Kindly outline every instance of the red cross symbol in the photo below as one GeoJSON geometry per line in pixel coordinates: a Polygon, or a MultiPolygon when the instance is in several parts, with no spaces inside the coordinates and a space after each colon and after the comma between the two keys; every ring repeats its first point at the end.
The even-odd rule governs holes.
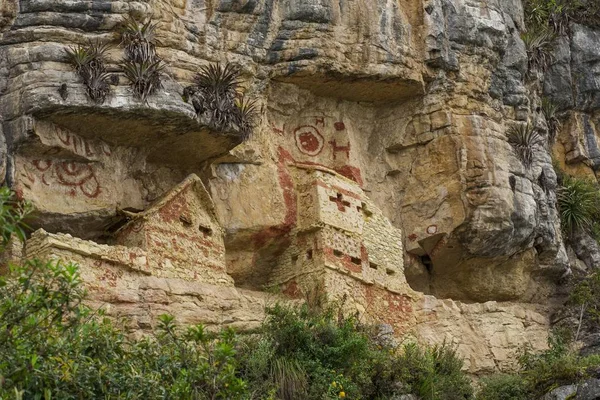
{"type": "Polygon", "coordinates": [[[337,204],[338,210],[344,212],[345,212],[346,208],[346,207],[350,207],[350,203],[347,201],[343,200],[343,198],[342,194],[338,193],[336,197],[331,196],[330,195],[329,200],[337,204]]]}

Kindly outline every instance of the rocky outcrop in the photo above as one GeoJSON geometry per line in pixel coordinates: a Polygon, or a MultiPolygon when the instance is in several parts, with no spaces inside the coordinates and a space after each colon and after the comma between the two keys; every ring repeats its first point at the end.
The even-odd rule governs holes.
{"type": "Polygon", "coordinates": [[[578,385],[573,385],[563,386],[556,389],[544,396],[541,400],[565,400],[569,399],[578,400],[594,400],[600,397],[600,380],[596,379],[590,379],[578,385]]]}
{"type": "MultiPolygon", "coordinates": [[[[82,265],[97,302],[109,302],[116,315],[132,316],[132,329],[148,330],[157,314],[167,311],[185,316],[183,321],[251,327],[261,318],[265,287],[276,287],[292,300],[322,292],[370,320],[380,320],[395,328],[397,334],[413,334],[426,342],[455,341],[473,373],[511,368],[514,350],[526,343],[543,349],[549,325],[546,301],[569,266],[555,203],[557,182],[538,98],[526,82],[527,55],[519,33],[524,29],[521,1],[438,0],[380,1],[287,0],[106,2],[57,2],[5,1],[0,8],[0,178],[36,207],[35,229],[44,228],[26,244],[26,254],[73,259],[82,265]],[[261,110],[252,137],[245,143],[236,128],[223,132],[212,130],[186,101],[184,91],[202,65],[217,61],[238,63],[242,69],[242,85],[261,110]],[[123,55],[117,27],[127,13],[159,22],[157,54],[168,64],[162,89],[145,103],[136,98],[118,64],[123,55]],[[65,47],[97,39],[112,44],[106,62],[112,89],[102,105],[89,99],[77,73],[67,62],[65,47]],[[540,130],[544,139],[534,146],[531,166],[523,163],[506,137],[512,127],[529,122],[540,130]],[[196,174],[192,192],[185,189],[189,174],[196,174]],[[116,286],[98,284],[108,279],[116,286]]],[[[598,33],[575,25],[571,36],[560,40],[555,59],[544,83],[545,93],[570,114],[553,151],[572,168],[595,171],[597,110],[596,65],[600,52],[594,42],[598,33]]]]}

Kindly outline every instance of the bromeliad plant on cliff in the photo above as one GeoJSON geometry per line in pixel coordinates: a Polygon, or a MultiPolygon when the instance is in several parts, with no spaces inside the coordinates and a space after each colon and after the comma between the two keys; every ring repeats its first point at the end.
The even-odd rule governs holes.
{"type": "Polygon", "coordinates": [[[230,63],[221,64],[215,63],[201,68],[200,72],[196,75],[194,84],[184,89],[184,100],[191,102],[198,116],[212,129],[219,131],[227,131],[235,126],[245,140],[250,136],[253,130],[257,112],[255,101],[247,99],[239,90],[239,76],[241,72],[239,67],[230,63]]]}
{"type": "Polygon", "coordinates": [[[127,16],[123,22],[121,29],[121,43],[125,50],[125,59],[121,65],[125,74],[129,81],[133,91],[139,99],[145,102],[149,96],[155,93],[162,88],[162,73],[165,67],[163,62],[156,52],[156,30],[159,23],[153,23],[151,18],[144,22],[139,20],[132,16],[127,16]]]}
{"type": "Polygon", "coordinates": [[[600,26],[600,2],[596,0],[525,0],[524,5],[524,12],[527,31],[522,34],[529,60],[528,75],[535,71],[544,72],[552,60],[553,43],[558,36],[568,36],[572,22],[594,27],[600,26]]]}
{"type": "Polygon", "coordinates": [[[600,188],[597,183],[590,180],[562,175],[562,184],[558,191],[557,196],[561,222],[563,229],[567,236],[571,235],[576,231],[582,231],[594,234],[600,231],[599,220],[600,222],[600,188]]]}
{"type": "Polygon", "coordinates": [[[82,79],[86,87],[86,91],[89,97],[97,103],[103,103],[110,90],[109,83],[111,75],[106,72],[105,55],[108,49],[108,45],[104,44],[99,41],[91,42],[86,46],[79,45],[65,49],[68,59],[82,79]]]}
{"type": "Polygon", "coordinates": [[[541,138],[534,127],[529,123],[525,124],[520,124],[510,129],[507,137],[508,141],[515,150],[520,160],[521,160],[525,167],[530,167],[533,161],[533,153],[535,146],[539,143],[541,138]]]}

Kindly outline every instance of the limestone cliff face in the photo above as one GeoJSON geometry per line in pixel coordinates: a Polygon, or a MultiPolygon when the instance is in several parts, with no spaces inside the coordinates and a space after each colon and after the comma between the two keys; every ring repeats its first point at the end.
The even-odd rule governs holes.
{"type": "MultiPolygon", "coordinates": [[[[185,321],[250,327],[259,322],[265,287],[277,286],[287,298],[306,297],[320,291],[371,319],[394,325],[398,334],[411,334],[427,342],[455,341],[473,373],[511,367],[516,348],[528,342],[537,348],[545,347],[549,312],[548,299],[569,267],[556,209],[556,179],[538,94],[524,83],[528,57],[519,33],[524,30],[521,0],[337,0],[178,0],[71,2],[8,0],[0,5],[0,179],[37,207],[36,232],[26,247],[26,254],[74,259],[81,264],[98,303],[112,303],[112,313],[131,316],[133,329],[148,329],[160,312],[174,312],[185,321]],[[181,95],[201,66],[218,61],[240,64],[246,93],[259,101],[260,117],[251,139],[243,143],[236,131],[217,132],[204,125],[181,95]],[[134,96],[117,64],[123,57],[117,28],[127,13],[159,22],[158,53],[168,65],[163,89],[143,103],[134,96]],[[108,69],[115,77],[107,100],[101,105],[89,100],[78,75],[66,61],[65,47],[96,38],[112,44],[108,69]],[[535,148],[532,166],[525,166],[506,139],[509,128],[529,121],[546,135],[535,148]]],[[[564,125],[554,150],[561,162],[592,174],[600,163],[598,143],[600,33],[575,25],[572,36],[561,41],[543,91],[569,113],[569,123],[564,125]]]]}

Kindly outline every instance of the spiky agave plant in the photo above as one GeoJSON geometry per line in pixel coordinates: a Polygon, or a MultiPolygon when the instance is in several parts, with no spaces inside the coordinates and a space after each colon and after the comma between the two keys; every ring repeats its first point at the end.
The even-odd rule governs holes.
{"type": "Polygon", "coordinates": [[[241,72],[239,66],[231,63],[226,63],[223,65],[219,63],[203,66],[195,77],[195,83],[199,90],[206,92],[211,92],[220,95],[224,95],[233,99],[235,99],[237,88],[239,84],[238,78],[241,72]]]}
{"type": "Polygon", "coordinates": [[[528,59],[528,73],[535,71],[545,72],[545,71],[552,61],[552,43],[555,37],[554,34],[546,29],[542,30],[533,30],[525,33],[521,36],[526,48],[528,59]]]}
{"type": "Polygon", "coordinates": [[[141,21],[130,15],[124,18],[121,28],[121,42],[125,49],[126,58],[131,61],[141,63],[151,61],[156,61],[156,31],[158,24],[149,19],[145,22],[141,21]]]}
{"type": "Polygon", "coordinates": [[[257,117],[257,105],[255,99],[247,99],[244,95],[240,95],[236,100],[236,106],[238,110],[234,113],[235,119],[235,123],[239,128],[244,140],[248,139],[252,133],[255,125],[255,121],[257,117]]]}
{"type": "Polygon", "coordinates": [[[99,69],[86,69],[85,72],[84,80],[86,83],[86,91],[89,97],[96,101],[96,102],[103,103],[110,91],[110,87],[108,82],[110,81],[111,75],[99,69]]]}
{"type": "Polygon", "coordinates": [[[158,24],[149,19],[145,21],[141,21],[130,15],[124,19],[121,29],[121,43],[125,49],[125,60],[120,64],[124,72],[129,81],[135,95],[145,103],[148,97],[162,88],[162,76],[165,65],[162,60],[156,53],[156,31],[158,24]]]}
{"type": "Polygon", "coordinates": [[[142,63],[126,60],[122,65],[123,70],[130,83],[133,91],[142,101],[146,101],[147,97],[155,93],[162,88],[161,75],[165,67],[161,59],[153,62],[142,62],[142,63]]]}
{"type": "Polygon", "coordinates": [[[184,94],[192,103],[198,115],[206,119],[209,125],[218,130],[225,130],[232,124],[238,120],[238,109],[236,104],[239,69],[237,66],[229,63],[224,64],[216,63],[202,67],[194,79],[195,84],[184,89],[184,94]]]}
{"type": "Polygon", "coordinates": [[[570,234],[577,230],[581,230],[590,232],[596,223],[595,221],[600,213],[600,189],[597,184],[589,180],[571,177],[564,175],[562,185],[558,191],[557,196],[561,222],[564,232],[570,234]]]}
{"type": "Polygon", "coordinates": [[[549,140],[550,144],[553,144],[555,140],[557,132],[560,127],[560,122],[556,116],[557,108],[555,104],[551,100],[547,98],[542,98],[542,105],[541,109],[546,121],[548,128],[549,140]]]}
{"type": "Polygon", "coordinates": [[[103,103],[110,90],[109,83],[111,75],[107,73],[104,59],[109,47],[107,43],[103,43],[98,40],[94,41],[90,41],[87,46],[80,45],[73,47],[69,47],[65,49],[68,60],[74,67],[86,85],[86,91],[89,97],[96,102],[103,103]]]}
{"type": "Polygon", "coordinates": [[[525,124],[521,124],[513,127],[509,130],[507,137],[508,141],[515,150],[522,163],[527,167],[531,166],[533,159],[533,154],[534,146],[540,141],[540,137],[535,128],[529,123],[525,124]]]}
{"type": "Polygon", "coordinates": [[[89,52],[89,47],[80,45],[75,46],[70,46],[65,49],[69,63],[71,63],[78,73],[82,68],[88,65],[92,58],[92,56],[89,52]]]}

